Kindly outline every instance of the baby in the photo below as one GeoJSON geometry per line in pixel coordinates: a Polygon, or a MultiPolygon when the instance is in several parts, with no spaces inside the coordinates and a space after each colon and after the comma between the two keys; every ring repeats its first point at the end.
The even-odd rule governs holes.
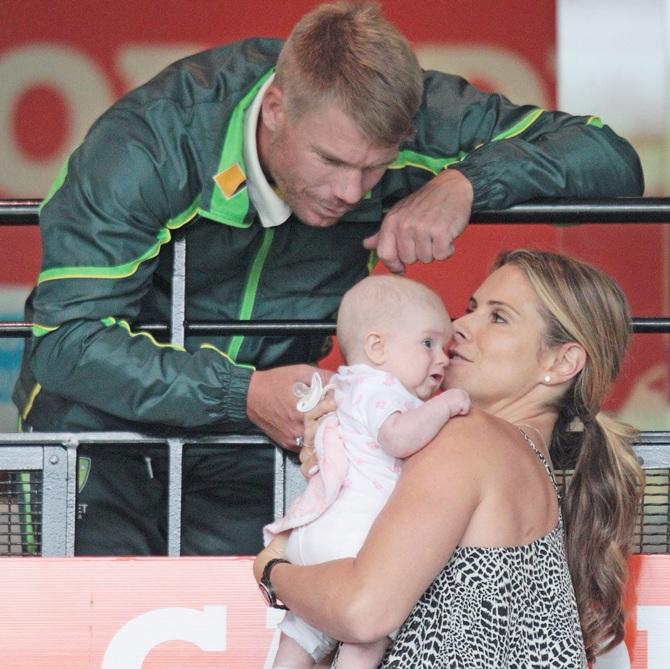
{"type": "MultiPolygon", "coordinates": [[[[374,520],[386,502],[399,476],[402,460],[426,446],[451,417],[469,412],[469,397],[463,390],[451,389],[432,397],[441,386],[448,360],[445,350],[452,336],[451,322],[441,299],[423,284],[392,275],[366,277],[344,295],[338,314],[337,339],[346,364],[341,366],[326,388],[333,389],[337,411],[321,421],[314,441],[320,471],[310,479],[306,490],[291,506],[286,516],[265,528],[266,544],[275,534],[291,529],[286,550],[286,559],[297,564],[311,564],[357,555],[374,520]]],[[[337,642],[304,622],[289,611],[280,625],[282,632],[274,665],[275,669],[310,669],[331,651],[337,642]]],[[[363,644],[341,644],[338,657],[338,669],[372,669],[378,665],[389,642],[389,637],[376,642],[363,644]]]]}

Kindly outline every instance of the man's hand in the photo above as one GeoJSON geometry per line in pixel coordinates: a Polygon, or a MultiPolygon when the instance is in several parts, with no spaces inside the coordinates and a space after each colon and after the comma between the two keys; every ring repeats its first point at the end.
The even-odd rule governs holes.
{"type": "Polygon", "coordinates": [[[424,263],[448,258],[454,251],[454,241],[463,231],[470,220],[473,198],[473,189],[469,180],[460,171],[445,169],[418,190],[394,205],[384,218],[379,232],[364,241],[364,248],[371,250],[375,249],[380,259],[391,272],[402,273],[406,265],[419,261],[424,263]]]}
{"type": "Polygon", "coordinates": [[[314,371],[319,372],[325,387],[329,378],[333,375],[333,371],[318,369],[309,365],[292,365],[261,371],[256,371],[252,374],[247,397],[247,414],[250,420],[262,430],[273,441],[286,449],[296,451],[296,437],[304,435],[303,414],[296,409],[298,398],[293,391],[294,384],[298,382],[310,384],[314,371]]]}

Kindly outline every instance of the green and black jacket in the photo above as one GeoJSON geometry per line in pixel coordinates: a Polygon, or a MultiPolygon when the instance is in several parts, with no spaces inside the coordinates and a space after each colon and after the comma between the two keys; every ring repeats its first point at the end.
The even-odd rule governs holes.
{"type": "Polygon", "coordinates": [[[278,40],[253,39],[200,53],[175,63],[146,84],[123,97],[95,123],[81,146],[72,154],[41,208],[40,225],[43,247],[42,270],[27,313],[35,325],[14,397],[23,418],[38,429],[70,430],[170,428],[213,429],[246,420],[246,392],[253,369],[317,360],[327,351],[323,337],[189,337],[182,349],[135,330],[133,323],[169,319],[172,260],[170,240],[177,229],[187,236],[186,303],[188,320],[329,318],[335,314],[342,293],[368,272],[369,257],[361,241],[377,230],[387,208],[447,167],[462,171],[473,183],[476,208],[501,208],[537,197],[639,195],[643,189],[639,160],[630,145],[593,117],[579,117],[511,103],[502,96],[482,93],[459,77],[426,71],[423,103],[416,119],[416,132],[379,183],[354,211],[331,229],[313,229],[293,218],[277,228],[262,228],[245,187],[242,149],[244,112],[272,71],[282,43],[278,40]],[[226,195],[212,178],[222,172],[240,177],[226,195]]]}

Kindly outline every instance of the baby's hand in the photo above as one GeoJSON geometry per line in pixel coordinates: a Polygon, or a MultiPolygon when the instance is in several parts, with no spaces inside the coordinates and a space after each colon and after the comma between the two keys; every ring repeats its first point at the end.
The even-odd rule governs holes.
{"type": "Polygon", "coordinates": [[[440,396],[447,402],[450,412],[450,417],[458,415],[464,415],[468,413],[470,409],[470,401],[469,394],[461,389],[456,388],[445,390],[440,396]]]}

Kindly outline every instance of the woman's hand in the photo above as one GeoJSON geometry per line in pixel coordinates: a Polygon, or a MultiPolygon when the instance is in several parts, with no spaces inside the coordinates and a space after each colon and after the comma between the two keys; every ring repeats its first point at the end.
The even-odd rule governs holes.
{"type": "Polygon", "coordinates": [[[304,414],[304,442],[299,454],[301,465],[301,472],[305,478],[310,478],[319,470],[314,447],[314,439],[320,420],[327,414],[335,411],[336,405],[332,393],[327,393],[323,399],[312,409],[304,414]]]}
{"type": "Polygon", "coordinates": [[[257,582],[260,582],[265,566],[271,559],[279,558],[283,558],[285,553],[286,545],[290,530],[277,535],[258,555],[255,560],[253,570],[257,582]]]}

